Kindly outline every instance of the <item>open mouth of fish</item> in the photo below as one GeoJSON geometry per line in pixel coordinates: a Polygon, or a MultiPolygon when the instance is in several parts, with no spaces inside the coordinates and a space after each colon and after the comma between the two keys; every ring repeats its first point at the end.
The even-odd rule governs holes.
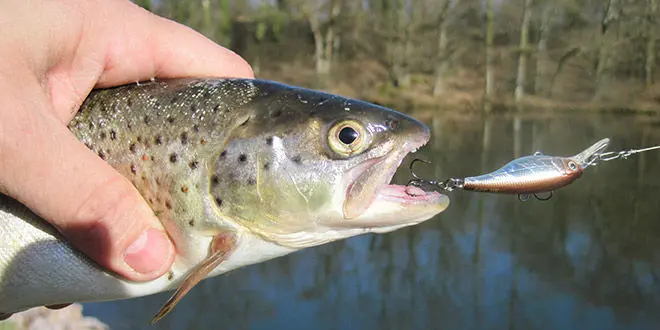
{"type": "Polygon", "coordinates": [[[390,149],[385,155],[372,158],[352,168],[349,176],[351,181],[346,190],[346,198],[343,206],[344,218],[349,219],[359,218],[366,215],[378,215],[379,219],[375,226],[381,226],[392,225],[396,222],[404,223],[409,222],[419,222],[427,219],[445,209],[449,203],[448,197],[435,191],[425,191],[420,188],[394,184],[391,183],[394,175],[406,156],[426,144],[428,137],[422,137],[407,142],[402,147],[390,149]]]}

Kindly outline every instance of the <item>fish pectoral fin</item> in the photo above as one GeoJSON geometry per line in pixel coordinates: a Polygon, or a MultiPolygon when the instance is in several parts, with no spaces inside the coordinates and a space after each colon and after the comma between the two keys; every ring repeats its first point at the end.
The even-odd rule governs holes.
{"type": "Polygon", "coordinates": [[[195,268],[188,274],[183,282],[175,292],[161,308],[157,314],[152,319],[151,324],[153,325],[171,311],[182,298],[198,283],[206,277],[209,273],[226,260],[234,249],[236,244],[236,236],[232,233],[223,233],[215,235],[210,245],[209,255],[195,268]]]}

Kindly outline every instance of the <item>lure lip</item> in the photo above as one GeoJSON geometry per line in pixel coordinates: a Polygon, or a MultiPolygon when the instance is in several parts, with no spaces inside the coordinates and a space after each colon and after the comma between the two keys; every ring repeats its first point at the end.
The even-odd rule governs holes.
{"type": "Polygon", "coordinates": [[[609,146],[610,140],[609,138],[603,138],[592,145],[578,154],[569,158],[573,160],[580,165],[583,169],[594,164],[595,157],[597,158],[600,153],[601,153],[609,146]]]}

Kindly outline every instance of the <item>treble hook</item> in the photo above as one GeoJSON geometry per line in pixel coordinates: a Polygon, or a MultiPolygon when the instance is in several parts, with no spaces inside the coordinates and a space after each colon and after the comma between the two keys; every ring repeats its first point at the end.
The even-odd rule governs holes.
{"type": "Polygon", "coordinates": [[[420,188],[424,185],[437,186],[438,184],[437,180],[432,180],[424,179],[417,175],[414,170],[413,168],[415,163],[420,162],[426,163],[427,164],[431,164],[431,162],[417,158],[412,160],[409,166],[409,170],[413,178],[413,179],[409,180],[408,184],[406,185],[420,187],[420,188]]]}
{"type": "Polygon", "coordinates": [[[426,164],[431,164],[431,162],[429,161],[417,158],[415,159],[413,159],[409,165],[409,170],[414,179],[421,180],[425,181],[415,173],[413,168],[415,163],[418,162],[422,162],[426,164]]]}
{"type": "Polygon", "coordinates": [[[409,166],[409,170],[414,179],[409,180],[408,185],[416,186],[421,188],[424,185],[428,185],[446,191],[452,191],[456,189],[462,189],[464,184],[464,180],[462,179],[451,178],[441,182],[437,180],[425,179],[422,178],[415,173],[413,168],[415,163],[422,162],[427,164],[431,164],[431,162],[425,160],[419,159],[415,159],[411,161],[409,166]]]}

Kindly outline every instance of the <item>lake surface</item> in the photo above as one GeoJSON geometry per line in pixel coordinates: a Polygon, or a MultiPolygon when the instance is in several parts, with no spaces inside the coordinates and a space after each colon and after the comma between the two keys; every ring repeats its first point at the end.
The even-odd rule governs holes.
{"type": "MultiPolygon", "coordinates": [[[[656,151],[602,164],[586,170],[582,178],[571,185],[556,192],[551,200],[520,202],[516,196],[456,191],[449,193],[451,204],[448,210],[423,224],[383,235],[366,235],[298,252],[289,256],[245,268],[202,282],[168,316],[152,328],[148,321],[170,295],[166,293],[127,301],[85,304],[85,314],[97,317],[114,329],[506,329],[657,329],[660,322],[660,152],[656,151]]],[[[433,166],[418,167],[423,174],[441,179],[474,175],[494,170],[514,158],[539,151],[554,155],[573,155],[605,136],[611,138],[610,151],[660,144],[660,117],[623,115],[577,116],[562,115],[513,117],[431,116],[418,114],[432,129],[432,141],[414,156],[433,161],[433,166]]],[[[403,166],[394,180],[405,183],[408,178],[407,168],[403,166]]]]}

